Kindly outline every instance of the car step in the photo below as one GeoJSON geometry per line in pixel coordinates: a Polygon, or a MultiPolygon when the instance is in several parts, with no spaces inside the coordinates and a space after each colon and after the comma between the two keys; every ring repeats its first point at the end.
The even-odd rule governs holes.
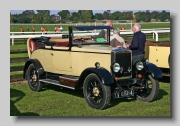
{"type": "Polygon", "coordinates": [[[38,81],[51,84],[63,87],[72,89],[76,89],[73,87],[72,87],[61,84],[60,83],[59,81],[50,79],[41,79],[38,81]]]}

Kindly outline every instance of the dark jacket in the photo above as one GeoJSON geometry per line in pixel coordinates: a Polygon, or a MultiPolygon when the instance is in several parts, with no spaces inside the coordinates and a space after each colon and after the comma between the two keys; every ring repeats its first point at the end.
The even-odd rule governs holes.
{"type": "Polygon", "coordinates": [[[105,38],[105,30],[101,30],[99,34],[98,33],[97,38],[105,38]]]}
{"type": "Polygon", "coordinates": [[[134,34],[130,47],[129,45],[129,49],[133,50],[132,51],[132,56],[138,55],[141,54],[145,54],[144,48],[145,49],[146,35],[140,31],[139,31],[135,33],[134,34]]]}
{"type": "Polygon", "coordinates": [[[107,40],[107,31],[105,30],[101,30],[99,34],[95,36],[97,37],[95,38],[104,38],[106,42],[107,40]]]}

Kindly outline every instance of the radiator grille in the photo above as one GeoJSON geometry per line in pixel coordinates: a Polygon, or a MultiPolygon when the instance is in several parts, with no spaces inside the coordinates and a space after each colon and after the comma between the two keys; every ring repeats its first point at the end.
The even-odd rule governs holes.
{"type": "Polygon", "coordinates": [[[131,75],[132,65],[132,57],[131,52],[125,51],[120,51],[116,52],[112,52],[112,61],[111,59],[112,63],[116,62],[120,64],[120,67],[124,68],[123,69],[122,73],[120,72],[119,71],[118,76],[130,76],[131,75]]]}

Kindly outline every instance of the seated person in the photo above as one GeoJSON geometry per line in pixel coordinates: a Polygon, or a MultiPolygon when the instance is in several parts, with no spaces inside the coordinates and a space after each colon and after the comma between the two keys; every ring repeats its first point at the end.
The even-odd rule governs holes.
{"type": "Polygon", "coordinates": [[[116,27],[113,31],[113,35],[110,36],[110,42],[112,47],[120,47],[127,48],[124,40],[120,35],[120,30],[117,28],[116,27]]]}
{"type": "MultiPolygon", "coordinates": [[[[105,41],[107,41],[107,30],[105,28],[103,31],[102,29],[98,35],[96,35],[96,38],[104,38],[105,41]]],[[[108,20],[105,25],[106,26],[108,26],[113,27],[113,23],[109,20],[108,20]]]]}

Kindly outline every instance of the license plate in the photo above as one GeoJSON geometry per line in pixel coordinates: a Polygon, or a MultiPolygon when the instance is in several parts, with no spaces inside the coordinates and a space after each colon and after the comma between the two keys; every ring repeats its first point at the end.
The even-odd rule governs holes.
{"type": "Polygon", "coordinates": [[[134,96],[134,90],[123,90],[119,91],[115,91],[114,94],[114,98],[120,98],[127,97],[134,96]]]}
{"type": "Polygon", "coordinates": [[[125,90],[121,91],[121,97],[123,97],[134,96],[134,90],[125,90]]]}

